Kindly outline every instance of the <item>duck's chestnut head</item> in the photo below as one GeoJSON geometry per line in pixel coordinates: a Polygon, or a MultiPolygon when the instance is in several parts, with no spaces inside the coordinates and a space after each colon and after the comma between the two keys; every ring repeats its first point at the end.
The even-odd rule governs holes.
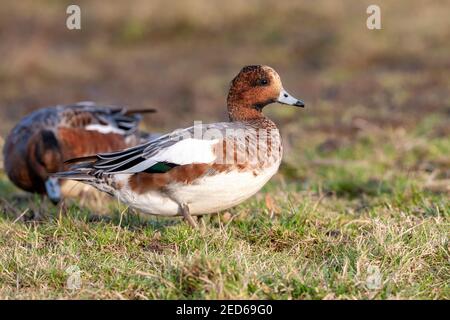
{"type": "Polygon", "coordinates": [[[253,65],[244,67],[232,81],[228,97],[228,111],[232,120],[243,120],[240,118],[251,118],[256,117],[257,113],[260,113],[264,106],[276,102],[300,107],[304,107],[304,102],[292,96],[284,89],[279,75],[274,69],[268,66],[253,65]]]}

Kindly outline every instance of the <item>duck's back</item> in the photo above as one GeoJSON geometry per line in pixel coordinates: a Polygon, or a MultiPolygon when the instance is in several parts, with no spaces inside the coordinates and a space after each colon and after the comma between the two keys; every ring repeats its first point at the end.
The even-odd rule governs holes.
{"type": "Polygon", "coordinates": [[[12,130],[6,139],[3,151],[5,171],[12,182],[26,191],[41,193],[45,193],[44,181],[50,173],[61,170],[63,161],[70,158],[80,157],[101,152],[110,152],[138,144],[141,140],[137,127],[141,118],[139,114],[127,115],[124,108],[105,106],[99,106],[92,103],[84,102],[70,105],[51,107],[38,110],[23,118],[12,130]]]}

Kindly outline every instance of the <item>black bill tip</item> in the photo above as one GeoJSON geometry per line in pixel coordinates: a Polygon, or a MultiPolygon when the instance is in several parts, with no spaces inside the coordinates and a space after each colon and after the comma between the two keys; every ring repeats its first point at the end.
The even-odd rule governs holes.
{"type": "Polygon", "coordinates": [[[305,105],[304,101],[300,100],[297,100],[294,105],[298,107],[300,107],[304,108],[305,106],[305,105]]]}

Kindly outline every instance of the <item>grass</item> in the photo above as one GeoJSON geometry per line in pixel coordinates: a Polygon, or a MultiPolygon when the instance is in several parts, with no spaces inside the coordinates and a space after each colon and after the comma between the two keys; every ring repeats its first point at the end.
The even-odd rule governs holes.
{"type": "Polygon", "coordinates": [[[67,31],[64,24],[67,1],[7,1],[0,8],[0,50],[6,63],[0,64],[0,145],[17,120],[39,107],[86,100],[112,104],[157,108],[159,112],[145,118],[146,130],[165,131],[192,125],[193,120],[218,121],[226,120],[224,106],[229,80],[246,64],[269,64],[279,71],[287,90],[307,102],[304,110],[270,106],[265,111],[281,128],[286,155],[278,174],[256,196],[229,211],[203,218],[204,226],[199,232],[191,229],[179,220],[143,217],[112,200],[90,203],[84,199],[67,200],[63,209],[15,189],[0,170],[0,298],[13,299],[43,298],[206,299],[220,298],[285,299],[450,299],[450,255],[449,251],[450,217],[450,125],[449,59],[450,1],[378,1],[382,11],[382,30],[370,31],[365,27],[366,9],[371,1],[278,1],[242,1],[212,2],[205,0],[186,1],[134,0],[132,6],[119,0],[106,5],[82,0],[82,31],[67,31]]]}
{"type": "MultiPolygon", "coordinates": [[[[32,298],[217,299],[450,299],[449,258],[450,209],[447,189],[428,190],[431,173],[420,169],[424,153],[429,163],[448,155],[449,138],[428,140],[419,152],[395,148],[396,137],[372,136],[371,143],[363,136],[346,148],[327,152],[307,150],[302,152],[304,159],[296,170],[290,170],[288,162],[284,164],[279,175],[268,184],[261,193],[230,211],[204,218],[201,229],[196,232],[178,219],[145,218],[113,202],[109,203],[109,218],[97,219],[93,211],[79,206],[76,201],[68,201],[68,210],[62,211],[37,197],[17,200],[17,193],[3,177],[1,187],[6,195],[0,220],[0,297],[5,298],[32,298]],[[69,289],[68,280],[74,267],[80,272],[81,284],[79,289],[69,289]],[[40,212],[40,218],[33,217],[32,212],[40,212]]],[[[413,144],[416,136],[402,137],[413,144]]]]}

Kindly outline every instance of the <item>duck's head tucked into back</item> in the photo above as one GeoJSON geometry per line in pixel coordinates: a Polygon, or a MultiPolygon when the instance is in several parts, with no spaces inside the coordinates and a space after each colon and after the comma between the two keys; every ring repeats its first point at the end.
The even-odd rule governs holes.
{"type": "Polygon", "coordinates": [[[258,119],[264,116],[261,112],[264,106],[276,102],[300,107],[304,107],[304,102],[291,96],[283,87],[280,77],[274,69],[268,66],[253,65],[244,67],[232,81],[227,100],[228,113],[231,121],[245,121],[258,119]]]}

